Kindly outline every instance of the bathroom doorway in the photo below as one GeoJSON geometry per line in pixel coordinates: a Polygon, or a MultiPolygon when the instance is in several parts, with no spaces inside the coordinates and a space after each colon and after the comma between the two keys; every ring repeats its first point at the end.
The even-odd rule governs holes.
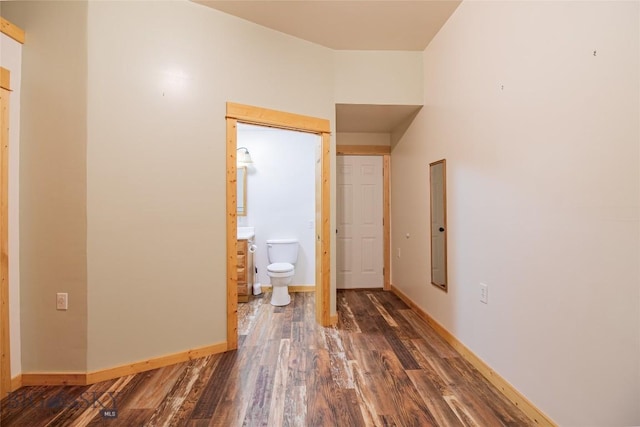
{"type": "Polygon", "coordinates": [[[331,322],[329,310],[330,272],[330,158],[330,124],[328,120],[233,103],[227,103],[226,121],[227,125],[227,186],[226,191],[227,253],[227,350],[236,349],[238,344],[237,287],[237,257],[236,246],[238,219],[237,214],[237,174],[236,151],[239,147],[237,143],[237,132],[239,123],[285,129],[315,134],[319,136],[316,148],[315,175],[315,277],[316,322],[327,327],[331,322]]]}
{"type": "Polygon", "coordinates": [[[267,256],[267,240],[294,239],[298,242],[298,255],[289,291],[313,291],[315,282],[315,164],[316,150],[320,137],[316,134],[276,128],[237,123],[237,146],[240,151],[248,150],[253,161],[245,166],[246,209],[238,218],[238,227],[251,227],[254,231],[253,243],[256,249],[252,254],[252,263],[257,269],[254,282],[262,284],[262,288],[269,287],[270,279],[267,274],[267,267],[270,263],[267,256]]]}

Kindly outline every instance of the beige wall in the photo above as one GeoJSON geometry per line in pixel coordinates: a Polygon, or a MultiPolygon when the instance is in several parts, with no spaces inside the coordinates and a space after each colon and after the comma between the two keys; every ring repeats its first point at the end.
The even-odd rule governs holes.
{"type": "MultiPolygon", "coordinates": [[[[393,282],[560,424],[639,424],[637,398],[640,394],[639,198],[638,3],[463,3],[423,55],[417,67],[413,55],[403,56],[401,70],[420,75],[418,96],[394,80],[395,66],[362,85],[351,82],[360,70],[371,72],[381,56],[332,51],[187,2],[3,2],[2,14],[28,31],[24,51],[21,156],[22,356],[23,372],[96,370],[225,340],[225,101],[232,101],[333,119],[335,102],[421,104],[426,104],[408,130],[394,138],[392,187],[393,248],[402,247],[402,258],[393,258],[393,282]],[[448,159],[450,292],[446,295],[428,284],[428,162],[444,157],[448,159]],[[55,292],[70,292],[70,311],[55,311],[55,292]],[[478,282],[489,283],[489,305],[478,303],[478,282]]],[[[335,310],[335,280],[332,276],[332,314],[335,310]]],[[[333,194],[331,220],[335,222],[335,198],[333,194]]]]}
{"type": "Polygon", "coordinates": [[[334,51],[335,65],[335,103],[354,104],[421,105],[423,89],[422,56],[421,52],[398,51],[334,51]]]}
{"type": "Polygon", "coordinates": [[[336,145],[372,145],[389,146],[391,143],[390,133],[377,133],[355,132],[338,132],[336,135],[336,145]]]}
{"type": "Polygon", "coordinates": [[[9,260],[9,304],[10,326],[10,347],[11,376],[14,377],[21,372],[20,302],[20,280],[19,205],[20,133],[21,64],[22,60],[22,45],[4,34],[0,34],[0,65],[10,71],[11,92],[9,106],[9,150],[8,171],[9,175],[8,190],[8,216],[9,228],[8,232],[9,260]]]}
{"type": "MultiPolygon", "coordinates": [[[[224,341],[226,328],[225,187],[225,102],[232,101],[334,120],[333,81],[333,56],[330,50],[264,28],[187,1],[173,2],[3,2],[3,15],[25,29],[29,39],[24,55],[23,125],[21,170],[22,246],[22,316],[23,372],[96,370],[224,341]],[[69,292],[70,309],[66,312],[55,311],[55,292],[69,292]]],[[[335,315],[335,274],[331,276],[331,313],[335,315]]],[[[332,187],[331,222],[335,222],[335,191],[332,187]]],[[[330,171],[335,182],[335,164],[330,171]]]]}
{"type": "Polygon", "coordinates": [[[20,235],[21,337],[22,371],[84,371],[86,367],[87,344],[86,200],[86,108],[87,88],[86,1],[56,3],[46,2],[2,2],[2,15],[25,30],[29,41],[23,48],[20,160],[20,235]],[[69,311],[56,311],[56,292],[69,292],[69,311]]]}
{"type": "Polygon", "coordinates": [[[392,205],[393,255],[401,248],[402,258],[393,257],[393,284],[402,290],[560,425],[640,425],[640,281],[638,263],[640,257],[639,2],[463,2],[424,53],[425,106],[392,151],[392,205]],[[447,158],[449,290],[447,294],[429,284],[428,163],[443,158],[447,158]],[[489,284],[489,304],[479,302],[479,282],[489,284]]]}
{"type": "Polygon", "coordinates": [[[230,101],[331,119],[334,113],[331,51],[189,2],[91,2],[88,9],[89,77],[88,195],[89,343],[88,367],[94,370],[224,341],[226,331],[225,140],[225,102],[230,101]]]}

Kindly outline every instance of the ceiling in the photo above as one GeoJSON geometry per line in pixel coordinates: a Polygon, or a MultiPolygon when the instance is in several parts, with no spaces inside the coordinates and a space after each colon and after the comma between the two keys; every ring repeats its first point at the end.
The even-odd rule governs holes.
{"type": "Polygon", "coordinates": [[[423,51],[432,39],[460,4],[460,0],[389,0],[385,1],[367,0],[334,1],[318,0],[193,0],[193,1],[266,27],[337,50],[388,50],[423,51]]]}
{"type": "MultiPolygon", "coordinates": [[[[226,0],[191,0],[201,4],[275,30],[336,50],[380,50],[423,51],[458,6],[462,0],[389,0],[385,1],[367,0],[226,0]]],[[[393,105],[367,105],[337,104],[336,109],[336,128],[338,132],[378,132],[389,133],[399,124],[414,114],[421,106],[393,105]]]]}
{"type": "Polygon", "coordinates": [[[336,132],[362,132],[389,133],[408,118],[412,116],[423,107],[422,106],[412,105],[371,105],[349,104],[336,104],[336,132]]]}

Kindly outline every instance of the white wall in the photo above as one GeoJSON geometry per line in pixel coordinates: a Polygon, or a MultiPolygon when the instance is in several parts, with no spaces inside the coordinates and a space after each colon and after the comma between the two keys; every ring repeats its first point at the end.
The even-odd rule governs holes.
{"type": "Polygon", "coordinates": [[[226,238],[225,231],[226,145],[225,102],[230,101],[334,120],[332,52],[328,49],[270,30],[188,1],[163,1],[155,2],[90,2],[88,14],[89,89],[88,104],[87,183],[89,296],[89,371],[225,341],[226,335],[226,238]]]}
{"type": "Polygon", "coordinates": [[[10,82],[12,91],[10,96],[9,129],[9,158],[8,162],[9,174],[9,193],[8,197],[9,209],[9,231],[8,235],[9,245],[9,297],[11,360],[11,376],[14,377],[21,372],[20,302],[20,275],[19,216],[19,196],[20,122],[21,73],[22,55],[22,45],[4,34],[0,34],[0,66],[10,71],[10,82]]]}
{"type": "Polygon", "coordinates": [[[562,426],[640,425],[640,269],[640,193],[639,2],[463,2],[424,53],[425,106],[392,151],[392,228],[393,254],[399,246],[403,257],[393,259],[392,282],[553,419],[562,426]],[[429,284],[428,163],[443,158],[447,158],[449,293],[445,293],[429,284]],[[479,282],[489,284],[489,305],[479,303],[479,282]]]}
{"type": "Polygon", "coordinates": [[[266,240],[296,238],[300,243],[298,260],[291,285],[315,285],[315,153],[320,137],[313,134],[239,124],[237,143],[238,147],[246,147],[250,152],[254,163],[248,169],[247,196],[248,217],[239,217],[239,223],[255,227],[256,231],[255,242],[258,248],[254,256],[255,263],[258,268],[258,281],[263,284],[270,284],[266,271],[268,265],[266,240]]]}
{"type": "Polygon", "coordinates": [[[423,78],[422,67],[422,52],[402,51],[335,51],[335,103],[406,105],[422,105],[423,78]]]}

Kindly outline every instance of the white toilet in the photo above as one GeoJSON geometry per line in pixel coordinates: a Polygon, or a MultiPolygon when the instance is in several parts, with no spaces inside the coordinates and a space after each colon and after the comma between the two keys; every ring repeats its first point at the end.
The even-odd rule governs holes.
{"type": "Polygon", "coordinates": [[[288,290],[288,286],[291,282],[295,272],[294,265],[297,261],[299,245],[298,240],[294,239],[276,239],[272,240],[267,240],[267,252],[269,263],[267,267],[267,274],[270,278],[272,290],[271,304],[275,306],[284,306],[289,304],[291,300],[288,290]]]}

